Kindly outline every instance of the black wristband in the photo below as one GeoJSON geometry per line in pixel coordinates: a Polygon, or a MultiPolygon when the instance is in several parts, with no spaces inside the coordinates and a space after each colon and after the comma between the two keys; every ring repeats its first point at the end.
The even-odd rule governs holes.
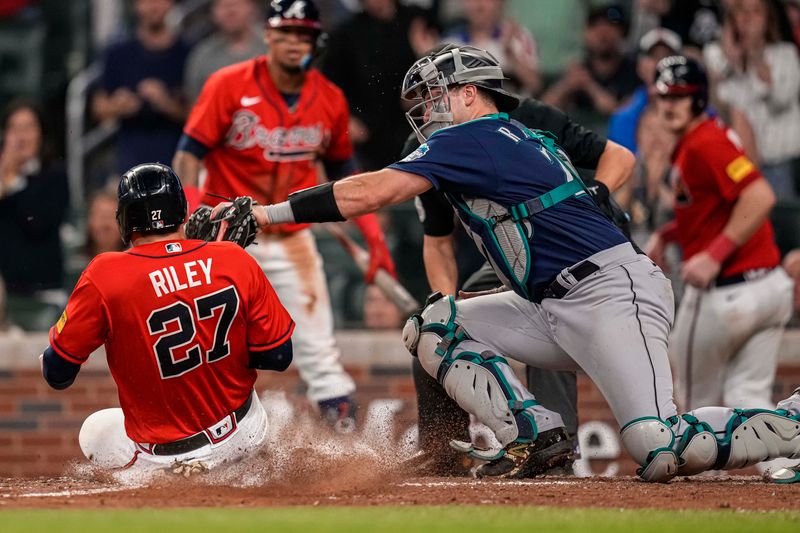
{"type": "Polygon", "coordinates": [[[326,222],[337,222],[345,220],[337,206],[333,191],[333,183],[329,182],[293,193],[288,198],[294,217],[295,223],[326,222]]]}

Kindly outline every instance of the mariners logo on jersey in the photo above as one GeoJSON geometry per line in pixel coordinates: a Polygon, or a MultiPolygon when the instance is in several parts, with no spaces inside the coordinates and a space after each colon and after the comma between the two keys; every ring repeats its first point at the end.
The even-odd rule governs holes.
{"type": "Polygon", "coordinates": [[[251,111],[243,109],[236,112],[232,118],[232,123],[225,139],[225,145],[238,150],[246,150],[256,146],[263,149],[263,158],[268,161],[294,161],[315,159],[321,149],[325,135],[325,131],[321,122],[308,125],[299,125],[288,128],[281,126],[269,128],[264,125],[258,115],[251,111]]]}
{"type": "Polygon", "coordinates": [[[428,144],[424,143],[418,147],[415,151],[406,156],[401,162],[408,162],[416,160],[424,156],[429,150],[428,144]]]}

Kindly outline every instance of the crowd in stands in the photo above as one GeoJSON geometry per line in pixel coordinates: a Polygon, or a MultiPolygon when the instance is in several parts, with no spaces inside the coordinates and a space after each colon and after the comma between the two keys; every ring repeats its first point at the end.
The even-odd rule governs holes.
{"type": "MultiPolygon", "coordinates": [[[[656,62],[677,52],[703,60],[712,83],[711,109],[732,127],[749,157],[756,162],[782,202],[800,211],[800,0],[419,0],[318,0],[329,38],[315,66],[343,89],[351,108],[350,133],[361,169],[377,169],[395,161],[410,130],[403,115],[408,106],[400,99],[400,84],[407,69],[423,52],[441,42],[465,43],[485,48],[498,58],[514,91],[557,106],[582,123],[635,152],[638,164],[634,177],[618,194],[618,200],[631,214],[640,239],[672,215],[667,177],[674,141],[653,113],[650,98],[656,62]]],[[[218,69],[267,52],[263,40],[263,0],[209,0],[205,9],[181,18],[190,3],[177,0],[78,0],[68,8],[52,0],[17,0],[0,3],[0,61],[4,33],[47,24],[53,10],[69,9],[75,26],[59,51],[40,49],[40,54],[59,54],[69,68],[60,82],[56,106],[52,95],[26,87],[10,90],[6,79],[0,79],[0,103],[6,104],[1,123],[0,174],[0,271],[9,299],[38,302],[43,309],[58,308],[71,288],[65,265],[88,262],[96,253],[122,249],[115,224],[114,176],[145,160],[170,164],[186,117],[207,78],[218,69]],[[103,175],[77,205],[86,205],[82,212],[70,211],[64,147],[72,138],[62,127],[67,81],[94,61],[100,73],[87,97],[88,123],[114,126],[118,129],[107,163],[87,169],[87,174],[103,175]],[[45,121],[39,103],[56,119],[45,121]],[[79,231],[63,231],[66,222],[79,231]],[[71,245],[65,252],[64,234],[71,245]],[[76,39],[82,32],[92,39],[76,39]]],[[[417,223],[411,208],[393,215],[389,230],[405,236],[417,223]]],[[[396,327],[397,315],[375,312],[368,327],[396,327]]],[[[366,290],[364,307],[383,307],[379,292],[366,290]]],[[[425,280],[419,260],[400,277],[425,280]]],[[[396,253],[408,256],[409,243],[390,235],[396,253]]],[[[25,328],[47,327],[50,315],[27,323],[25,328]]],[[[776,231],[797,233],[798,215],[789,226],[776,231]]],[[[793,272],[799,271],[797,256],[791,255],[793,272]]],[[[10,305],[10,321],[21,307],[10,305]]]]}

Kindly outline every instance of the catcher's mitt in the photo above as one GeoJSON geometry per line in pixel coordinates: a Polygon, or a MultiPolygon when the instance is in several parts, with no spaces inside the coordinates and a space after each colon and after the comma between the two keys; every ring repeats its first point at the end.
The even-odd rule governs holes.
{"type": "Polygon", "coordinates": [[[198,239],[208,241],[212,241],[216,240],[219,227],[219,223],[212,223],[210,219],[212,210],[209,206],[199,206],[189,217],[185,226],[185,233],[187,238],[192,239],[198,239]]]}
{"type": "Polygon", "coordinates": [[[199,239],[208,241],[223,240],[234,242],[244,248],[253,243],[259,227],[252,212],[253,199],[247,196],[237,197],[237,198],[220,213],[212,217],[212,210],[207,207],[201,207],[193,212],[186,224],[186,238],[199,239]]]}
{"type": "Polygon", "coordinates": [[[234,242],[244,248],[254,242],[258,230],[258,226],[255,217],[252,212],[253,201],[251,197],[247,196],[243,196],[235,198],[231,205],[224,209],[212,222],[219,224],[219,230],[216,240],[224,240],[234,242]]]}

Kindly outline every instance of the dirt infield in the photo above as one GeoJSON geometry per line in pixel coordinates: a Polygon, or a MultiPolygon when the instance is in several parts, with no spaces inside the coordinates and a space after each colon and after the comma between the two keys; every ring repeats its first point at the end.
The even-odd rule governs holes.
{"type": "Polygon", "coordinates": [[[630,477],[602,478],[547,477],[534,480],[516,481],[489,481],[464,478],[409,478],[381,475],[370,479],[366,476],[356,483],[348,483],[347,476],[305,483],[278,481],[259,486],[238,487],[213,484],[203,479],[163,479],[147,485],[133,488],[115,482],[64,477],[52,479],[0,479],[0,509],[23,508],[258,507],[306,505],[329,505],[338,506],[486,504],[580,507],[688,509],[798,510],[800,498],[800,484],[790,485],[769,484],[756,477],[744,476],[688,479],[680,478],[668,484],[646,484],[630,477]]]}

